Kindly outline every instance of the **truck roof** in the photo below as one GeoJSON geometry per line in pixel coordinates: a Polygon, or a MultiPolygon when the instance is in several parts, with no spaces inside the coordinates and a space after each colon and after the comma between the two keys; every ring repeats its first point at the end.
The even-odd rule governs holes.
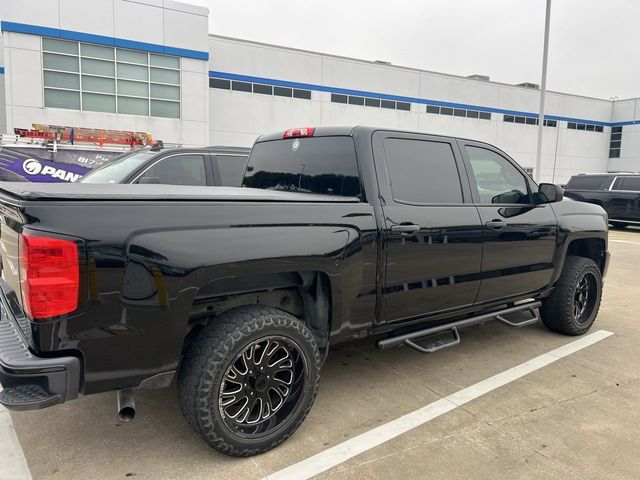
{"type": "MultiPolygon", "coordinates": [[[[312,137],[343,136],[352,136],[358,132],[371,134],[376,131],[386,131],[424,135],[431,135],[443,138],[470,140],[479,143],[487,143],[479,140],[450,136],[421,131],[400,129],[395,128],[360,125],[350,126],[325,126],[313,127],[314,129],[312,137]]],[[[281,130],[261,135],[257,138],[255,143],[267,141],[279,140],[283,139],[284,130],[281,130]]]]}
{"type": "Polygon", "coordinates": [[[98,201],[155,200],[170,200],[205,201],[209,200],[228,201],[260,201],[283,202],[340,203],[359,203],[360,199],[352,197],[335,196],[272,190],[237,187],[190,186],[172,185],[142,184],[99,184],[65,183],[0,182],[0,194],[6,198],[16,201],[54,201],[58,200],[71,201],[93,200],[98,201]]]}

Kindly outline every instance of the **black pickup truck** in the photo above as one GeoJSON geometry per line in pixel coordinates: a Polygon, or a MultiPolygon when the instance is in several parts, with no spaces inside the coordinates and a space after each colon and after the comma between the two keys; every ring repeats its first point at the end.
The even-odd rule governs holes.
{"type": "Polygon", "coordinates": [[[364,127],[299,128],[259,138],[251,153],[242,188],[141,185],[36,184],[10,183],[0,184],[0,241],[2,264],[0,338],[0,403],[13,410],[39,409],[98,392],[117,391],[122,417],[134,415],[133,389],[167,387],[176,379],[180,406],[188,422],[213,447],[229,455],[245,456],[263,452],[281,443],[299,427],[315,400],[321,367],[331,344],[370,336],[381,349],[402,345],[427,353],[459,343],[459,328],[496,320],[515,327],[542,320],[549,329],[569,335],[584,334],[595,321],[608,262],[606,213],[599,206],[563,200],[560,187],[549,184],[536,185],[510,157],[489,144],[462,139],[364,127]]]}
{"type": "Polygon", "coordinates": [[[615,174],[585,174],[573,176],[567,184],[564,193],[567,197],[579,201],[596,204],[604,208],[608,215],[610,224],[614,227],[622,229],[632,225],[640,226],[640,174],[619,173],[615,174]]]}

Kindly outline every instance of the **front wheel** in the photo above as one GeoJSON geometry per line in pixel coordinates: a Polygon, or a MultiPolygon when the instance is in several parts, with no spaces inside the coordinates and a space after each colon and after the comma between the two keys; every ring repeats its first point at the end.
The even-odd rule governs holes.
{"type": "Polygon", "coordinates": [[[298,429],[313,404],[318,389],[321,357],[316,340],[305,324],[292,315],[275,308],[255,305],[233,309],[217,318],[201,331],[189,348],[181,365],[178,383],[179,402],[185,418],[210,446],[223,453],[235,456],[250,456],[270,450],[284,441],[298,429]]]}
{"type": "Polygon", "coordinates": [[[600,306],[602,291],[602,277],[600,269],[594,261],[588,258],[567,255],[561,276],[550,295],[544,299],[541,309],[541,317],[544,324],[551,330],[570,335],[580,335],[586,333],[591,327],[595,320],[600,306]]]}

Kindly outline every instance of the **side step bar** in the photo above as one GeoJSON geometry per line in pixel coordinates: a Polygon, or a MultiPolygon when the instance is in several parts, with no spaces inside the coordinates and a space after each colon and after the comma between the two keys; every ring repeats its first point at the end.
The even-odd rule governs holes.
{"type": "Polygon", "coordinates": [[[406,345],[422,353],[431,353],[460,343],[460,337],[458,329],[483,323],[488,321],[497,320],[511,327],[519,328],[537,323],[540,319],[534,310],[543,304],[539,301],[533,301],[501,310],[483,314],[454,322],[424,329],[379,340],[376,344],[377,348],[384,350],[402,345],[406,345]],[[416,340],[447,331],[452,333],[452,339],[443,339],[431,342],[426,345],[422,346],[415,342],[416,340]],[[504,317],[505,315],[528,310],[532,317],[520,322],[512,322],[504,317]]]}

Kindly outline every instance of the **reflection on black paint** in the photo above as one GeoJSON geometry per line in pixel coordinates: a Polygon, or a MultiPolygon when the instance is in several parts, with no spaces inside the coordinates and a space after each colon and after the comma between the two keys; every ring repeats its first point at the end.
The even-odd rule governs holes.
{"type": "Polygon", "coordinates": [[[278,172],[258,171],[251,176],[245,178],[245,186],[254,188],[280,190],[286,191],[310,193],[345,196],[358,196],[360,192],[360,185],[358,176],[349,176],[330,174],[309,175],[301,173],[297,174],[282,172],[278,172]]]}
{"type": "Polygon", "coordinates": [[[411,290],[448,286],[462,283],[489,279],[503,277],[525,273],[545,270],[554,268],[552,263],[544,263],[542,264],[535,264],[482,272],[464,275],[459,275],[419,281],[394,285],[390,285],[383,289],[385,294],[411,290]]]}

